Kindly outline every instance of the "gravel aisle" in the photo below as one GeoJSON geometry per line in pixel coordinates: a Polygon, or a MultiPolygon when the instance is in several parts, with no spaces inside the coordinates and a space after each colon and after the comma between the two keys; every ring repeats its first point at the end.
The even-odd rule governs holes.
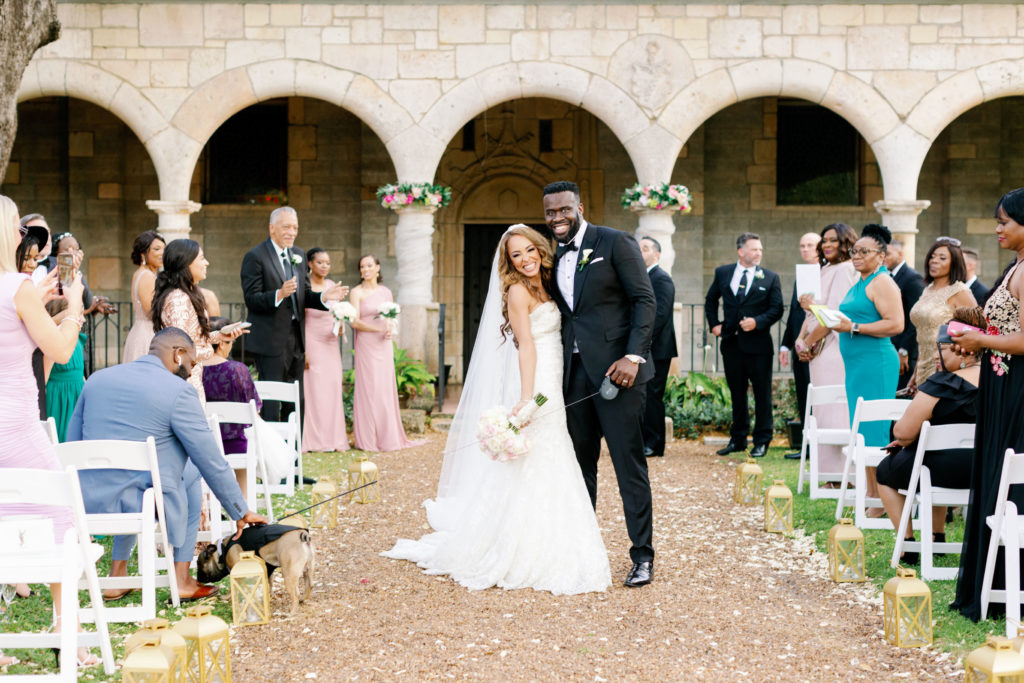
{"type": "MultiPolygon", "coordinates": [[[[444,442],[443,435],[432,435],[426,446],[376,457],[384,485],[384,504],[344,506],[339,529],[316,531],[318,563],[313,597],[294,619],[278,615],[270,625],[234,631],[233,679],[237,681],[296,680],[411,680],[464,678],[478,680],[753,680],[962,680],[962,672],[945,654],[889,648],[881,638],[881,604],[865,586],[834,585],[824,579],[824,555],[811,552],[811,539],[785,538],[760,532],[761,510],[734,506],[730,498],[733,469],[712,456],[708,448],[687,441],[670,444],[665,458],[650,463],[655,509],[655,582],[639,590],[620,586],[628,567],[628,541],[613,471],[607,458],[602,458],[598,514],[612,564],[614,586],[606,593],[564,597],[526,590],[469,592],[443,577],[426,577],[412,564],[378,557],[398,537],[419,537],[427,528],[421,501],[434,494],[444,442]]],[[[276,582],[272,608],[285,606],[283,586],[276,582]]],[[[552,562],[558,563],[558,549],[552,549],[552,562]]]]}

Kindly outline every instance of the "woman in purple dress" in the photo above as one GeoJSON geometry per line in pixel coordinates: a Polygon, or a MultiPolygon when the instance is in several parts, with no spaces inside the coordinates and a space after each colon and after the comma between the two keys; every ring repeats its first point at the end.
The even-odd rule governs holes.
{"type": "MultiPolygon", "coordinates": [[[[262,403],[246,364],[229,359],[234,344],[232,339],[221,338],[213,344],[213,356],[203,362],[202,380],[207,401],[220,402],[239,402],[246,403],[251,400],[255,400],[258,409],[262,407],[262,403]]],[[[247,441],[242,424],[226,424],[220,426],[225,454],[245,453],[247,449],[247,441]]],[[[220,330],[231,321],[222,317],[214,317],[210,319],[210,333],[220,330]]]]}
{"type": "MultiPolygon", "coordinates": [[[[15,253],[22,237],[17,207],[10,198],[0,195],[0,405],[5,406],[0,412],[0,468],[32,468],[48,470],[61,470],[58,458],[39,420],[37,388],[31,365],[31,353],[37,347],[56,362],[67,363],[74,351],[83,322],[81,273],[76,274],[73,283],[65,286],[64,294],[68,301],[68,313],[58,326],[44,309],[44,301],[54,298],[56,281],[50,276],[37,289],[27,274],[19,273],[15,261],[15,253]]],[[[71,511],[66,507],[0,504],[0,517],[25,514],[44,515],[53,520],[56,543],[62,543],[65,531],[73,526],[71,511]]],[[[95,666],[99,659],[81,647],[77,656],[80,666],[95,666]]],[[[51,588],[55,608],[60,606],[60,584],[53,584],[51,588]]],[[[0,655],[0,665],[10,664],[15,659],[0,655]]],[[[54,627],[60,629],[60,614],[54,627]]]]}
{"type": "Polygon", "coordinates": [[[380,261],[372,254],[367,254],[360,259],[359,265],[362,282],[351,291],[350,300],[359,316],[350,322],[355,334],[354,344],[355,368],[353,407],[354,441],[357,449],[370,451],[389,451],[417,445],[406,437],[400,416],[391,329],[384,318],[380,317],[377,309],[381,303],[394,301],[391,291],[380,283],[380,261]]]}

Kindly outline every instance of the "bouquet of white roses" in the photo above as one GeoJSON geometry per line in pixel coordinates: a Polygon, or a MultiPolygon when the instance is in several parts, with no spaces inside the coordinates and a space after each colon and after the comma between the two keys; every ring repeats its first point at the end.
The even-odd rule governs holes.
{"type": "Polygon", "coordinates": [[[331,304],[329,310],[335,321],[332,332],[337,337],[340,332],[342,322],[350,322],[357,317],[357,312],[354,306],[350,302],[344,301],[338,301],[331,304]]]}
{"type": "Polygon", "coordinates": [[[526,424],[535,413],[537,409],[548,400],[544,395],[539,393],[516,415],[508,415],[504,408],[499,406],[487,410],[482,413],[478,423],[477,438],[482,451],[496,461],[507,462],[524,455],[529,451],[530,445],[524,434],[519,429],[526,424]]]}
{"type": "Polygon", "coordinates": [[[385,319],[388,328],[393,336],[397,333],[398,321],[398,317],[401,311],[401,307],[397,303],[386,301],[378,305],[378,314],[376,317],[385,319]]]}

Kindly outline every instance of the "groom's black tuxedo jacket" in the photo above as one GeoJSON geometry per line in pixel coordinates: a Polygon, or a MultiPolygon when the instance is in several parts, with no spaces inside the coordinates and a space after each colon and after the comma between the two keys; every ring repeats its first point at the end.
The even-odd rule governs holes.
{"type": "Polygon", "coordinates": [[[283,354],[288,334],[298,334],[298,349],[304,349],[304,316],[306,307],[322,310],[327,310],[320,300],[320,294],[311,290],[307,272],[307,265],[304,251],[296,247],[290,249],[291,254],[299,256],[299,263],[292,266],[297,280],[297,290],[292,296],[295,306],[287,298],[275,307],[275,293],[284,283],[282,263],[271,240],[267,238],[244,255],[241,268],[241,284],[248,313],[248,321],[253,325],[246,340],[246,349],[255,354],[273,356],[283,354]],[[297,329],[291,320],[296,315],[297,329]]]}
{"type": "MultiPolygon", "coordinates": [[[[567,389],[574,340],[578,347],[583,368],[594,386],[599,386],[610,366],[617,360],[628,354],[640,355],[647,361],[639,366],[636,383],[646,382],[653,376],[654,366],[649,352],[656,311],[656,301],[637,241],[627,233],[607,227],[587,224],[580,249],[579,263],[586,250],[591,250],[588,263],[575,272],[573,291],[574,305],[570,310],[555,282],[554,296],[562,316],[562,334],[565,372],[563,378],[563,388],[567,389]]],[[[562,265],[560,261],[556,268],[556,280],[562,265]]]]}
{"type": "Polygon", "coordinates": [[[716,267],[713,281],[707,293],[705,303],[705,314],[710,328],[722,324],[721,336],[723,352],[736,348],[743,353],[772,354],[773,350],[770,328],[783,315],[783,301],[778,274],[758,266],[755,271],[764,277],[755,276],[748,288],[749,292],[741,301],[731,290],[731,281],[736,268],[736,263],[716,267]],[[757,324],[754,330],[746,332],[739,328],[739,321],[746,317],[754,318],[757,324]],[[719,318],[719,303],[721,299],[723,317],[719,318]]]}

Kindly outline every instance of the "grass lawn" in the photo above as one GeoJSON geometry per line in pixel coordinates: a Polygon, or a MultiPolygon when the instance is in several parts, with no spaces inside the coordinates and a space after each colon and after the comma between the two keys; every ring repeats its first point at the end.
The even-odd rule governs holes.
{"type": "MultiPolygon", "coordinates": [[[[32,584],[33,595],[27,599],[17,599],[4,611],[0,600],[0,631],[42,631],[50,628],[52,600],[48,586],[32,584]]],[[[220,595],[194,603],[183,603],[181,608],[171,607],[169,589],[157,588],[157,615],[168,619],[172,624],[185,616],[185,609],[196,604],[210,604],[215,615],[230,623],[231,617],[229,583],[227,579],[220,582],[220,595]]],[[[316,478],[330,476],[341,491],[347,488],[346,468],[351,458],[360,452],[355,450],[342,453],[308,453],[304,455],[305,476],[316,478]]],[[[8,667],[8,674],[34,674],[57,671],[54,654],[47,650],[8,650],[4,652],[21,660],[20,664],[8,667]]],[[[279,517],[288,509],[300,510],[310,504],[311,486],[303,486],[293,497],[273,496],[275,514],[279,517]]],[[[123,641],[138,629],[136,624],[115,623],[109,625],[116,664],[120,665],[124,654],[123,641]]],[[[105,676],[101,665],[93,668],[80,670],[82,679],[101,681],[121,681],[120,671],[111,676],[105,676]]],[[[98,563],[98,572],[102,577],[109,571],[111,538],[96,539],[108,550],[98,563]]],[[[121,606],[140,603],[140,595],[136,592],[108,605],[121,606]]],[[[134,553],[128,567],[130,572],[138,571],[134,553]]],[[[85,602],[88,598],[88,592],[82,591],[79,597],[85,602]]],[[[93,648],[93,652],[99,657],[99,648],[93,648]]],[[[92,630],[92,625],[85,625],[86,630],[92,630]]],[[[308,521],[309,512],[304,514],[308,521]]]]}
{"type": "MultiPolygon", "coordinates": [[[[1005,631],[1005,618],[991,619],[975,623],[949,608],[955,593],[955,581],[934,581],[927,583],[932,591],[935,647],[961,657],[984,643],[987,634],[1003,635],[1005,631]]],[[[827,532],[835,523],[835,499],[810,500],[806,488],[801,496],[797,494],[798,460],[785,460],[783,454],[793,449],[773,447],[758,463],[764,471],[765,488],[775,479],[783,479],[794,493],[794,528],[801,528],[808,534],[814,536],[818,549],[827,553],[827,532]]],[[[884,583],[895,575],[895,569],[889,566],[895,538],[895,530],[870,530],[864,530],[866,571],[870,581],[881,591],[884,583]]],[[[952,524],[947,525],[947,537],[949,541],[962,540],[964,527],[963,519],[957,515],[952,524]]],[[[960,555],[950,555],[936,560],[936,566],[957,567],[960,555]]],[[[745,456],[737,453],[724,458],[739,463],[744,461],[745,456]]],[[[849,518],[854,516],[851,506],[847,510],[849,518]]],[[[878,616],[879,629],[882,623],[881,611],[878,616]]],[[[914,570],[919,571],[919,566],[910,566],[914,570]]]]}

